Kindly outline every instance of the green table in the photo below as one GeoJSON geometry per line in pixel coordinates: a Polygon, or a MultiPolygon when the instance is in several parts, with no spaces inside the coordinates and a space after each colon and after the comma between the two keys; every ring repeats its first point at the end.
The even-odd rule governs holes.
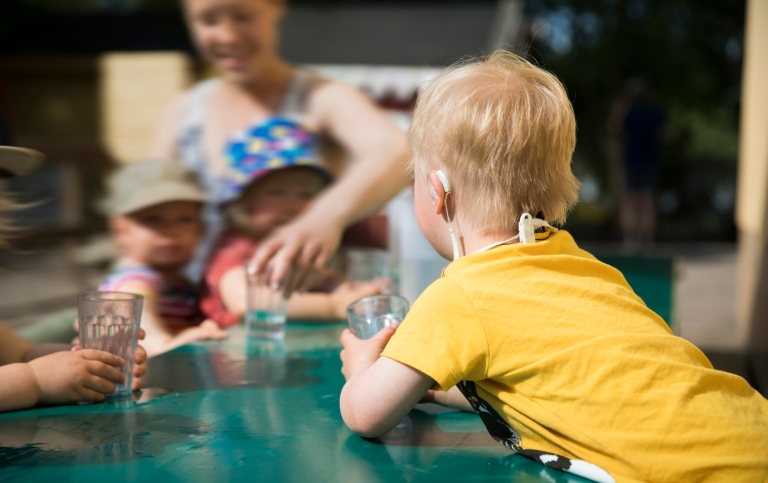
{"type": "Polygon", "coordinates": [[[206,482],[251,481],[328,482],[513,481],[582,482],[587,480],[552,470],[512,453],[489,437],[477,415],[448,410],[435,405],[419,405],[398,427],[380,439],[366,440],[352,433],[342,422],[339,411],[339,394],[344,381],[340,369],[338,337],[344,325],[291,324],[284,342],[247,341],[242,328],[233,329],[230,340],[189,345],[150,360],[146,389],[128,401],[40,408],[0,414],[0,482],[46,481],[52,483],[105,481],[206,482]]]}

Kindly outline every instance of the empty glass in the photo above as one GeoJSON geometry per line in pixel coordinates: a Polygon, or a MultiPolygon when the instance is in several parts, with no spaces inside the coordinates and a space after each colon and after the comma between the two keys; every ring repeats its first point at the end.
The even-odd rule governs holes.
{"type": "Polygon", "coordinates": [[[143,302],[143,296],[131,293],[91,291],[78,294],[79,341],[83,349],[94,349],[109,352],[125,359],[125,364],[120,370],[125,376],[124,383],[116,385],[114,392],[106,397],[121,397],[129,395],[132,391],[134,356],[137,345],[143,302]]]}
{"type": "Polygon", "coordinates": [[[354,302],[348,306],[347,311],[350,328],[360,339],[369,339],[373,337],[382,329],[393,324],[403,322],[409,308],[407,299],[398,295],[390,294],[382,294],[365,297],[354,302]]]}

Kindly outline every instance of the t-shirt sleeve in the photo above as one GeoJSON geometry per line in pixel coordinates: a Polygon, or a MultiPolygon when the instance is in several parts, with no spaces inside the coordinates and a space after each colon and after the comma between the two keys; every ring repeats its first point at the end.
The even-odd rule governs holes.
{"type": "Polygon", "coordinates": [[[440,387],[446,391],[462,380],[481,380],[486,378],[488,362],[488,343],[485,329],[472,301],[461,287],[449,279],[441,278],[428,287],[416,301],[403,322],[387,345],[382,355],[418,370],[435,380],[440,387]]]}
{"type": "Polygon", "coordinates": [[[162,281],[159,275],[146,269],[138,268],[136,269],[132,268],[122,268],[112,274],[100,285],[99,290],[114,291],[118,291],[137,294],[145,297],[145,306],[149,303],[154,303],[156,298],[161,293],[162,281]]]}

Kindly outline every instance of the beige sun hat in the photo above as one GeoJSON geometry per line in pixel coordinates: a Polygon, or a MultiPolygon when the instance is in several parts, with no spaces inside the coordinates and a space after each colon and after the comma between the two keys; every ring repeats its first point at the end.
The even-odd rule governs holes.
{"type": "Polygon", "coordinates": [[[24,175],[34,170],[44,161],[45,157],[41,152],[26,148],[7,146],[0,146],[0,178],[24,175]]]}
{"type": "Polygon", "coordinates": [[[159,204],[175,201],[185,201],[206,202],[208,198],[200,186],[196,173],[177,161],[171,160],[147,160],[126,165],[117,170],[111,178],[109,184],[109,195],[102,205],[106,214],[115,216],[129,214],[159,204]]]}

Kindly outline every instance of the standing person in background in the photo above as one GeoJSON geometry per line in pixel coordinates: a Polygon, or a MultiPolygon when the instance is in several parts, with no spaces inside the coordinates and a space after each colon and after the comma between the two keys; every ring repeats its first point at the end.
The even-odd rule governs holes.
{"type": "Polygon", "coordinates": [[[633,251],[653,243],[656,229],[656,213],[655,198],[658,187],[661,168],[661,141],[665,118],[664,111],[651,100],[647,82],[641,78],[634,78],[627,82],[624,95],[614,105],[608,122],[607,131],[614,136],[621,137],[620,166],[623,181],[620,199],[620,222],[625,247],[633,251]]]}
{"type": "MultiPolygon", "coordinates": [[[[228,150],[245,131],[262,126],[279,117],[295,118],[318,134],[324,163],[340,180],[322,194],[293,222],[277,229],[260,246],[254,257],[253,269],[258,272],[269,263],[272,267],[272,283],[283,287],[287,294],[306,283],[309,271],[322,267],[337,247],[344,228],[380,208],[409,182],[405,166],[410,154],[406,138],[396,125],[358,89],[323,79],[306,70],[291,65],[277,55],[278,25],[286,10],[285,0],[184,0],[186,19],[200,54],[216,71],[217,77],[194,86],[171,103],[161,122],[152,151],[152,157],[178,158],[198,172],[209,195],[215,202],[222,188],[221,178],[228,150]],[[346,154],[357,160],[347,171],[343,168],[346,154]]],[[[217,208],[211,203],[206,210],[207,235],[190,270],[192,275],[199,278],[207,256],[221,229],[222,218],[217,208]]]]}

